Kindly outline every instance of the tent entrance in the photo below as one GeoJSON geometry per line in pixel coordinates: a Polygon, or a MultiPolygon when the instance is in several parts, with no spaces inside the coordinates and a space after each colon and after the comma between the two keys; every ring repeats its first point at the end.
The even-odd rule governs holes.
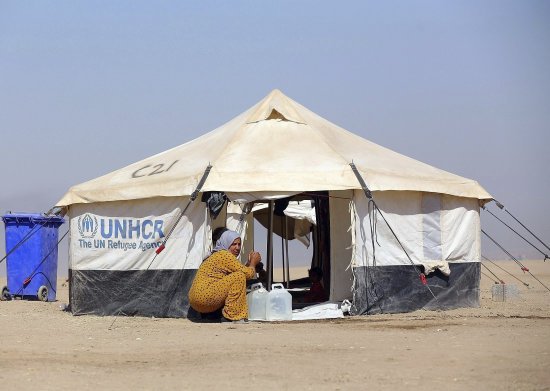
{"type": "Polygon", "coordinates": [[[263,205],[256,207],[253,215],[256,223],[254,229],[255,249],[264,253],[264,269],[271,274],[272,283],[281,282],[287,287],[297,302],[302,301],[311,286],[311,282],[308,276],[308,270],[314,267],[321,268],[323,276],[321,281],[327,300],[330,296],[331,267],[330,236],[330,216],[328,192],[309,192],[274,201],[272,222],[273,236],[272,244],[273,248],[273,266],[270,271],[267,260],[269,251],[269,218],[270,208],[263,205]]]}

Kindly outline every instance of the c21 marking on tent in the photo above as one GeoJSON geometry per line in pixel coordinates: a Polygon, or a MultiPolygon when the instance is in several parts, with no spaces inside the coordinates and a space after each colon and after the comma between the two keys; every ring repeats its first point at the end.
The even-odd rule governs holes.
{"type": "Polygon", "coordinates": [[[179,160],[176,160],[170,164],[164,171],[163,167],[166,165],[164,163],[160,163],[153,166],[149,164],[142,167],[132,173],[132,178],[138,178],[146,176],[150,176],[158,174],[164,173],[170,170],[179,160]]]}

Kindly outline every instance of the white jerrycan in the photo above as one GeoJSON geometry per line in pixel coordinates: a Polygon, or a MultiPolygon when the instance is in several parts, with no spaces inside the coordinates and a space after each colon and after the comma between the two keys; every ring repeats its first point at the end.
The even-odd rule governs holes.
{"type": "Polygon", "coordinates": [[[261,283],[256,283],[251,286],[251,292],[247,294],[248,318],[250,320],[266,320],[266,305],[268,293],[261,283]]]}
{"type": "Polygon", "coordinates": [[[284,287],[281,283],[272,284],[272,289],[267,295],[266,318],[269,321],[283,321],[292,320],[292,296],[284,287]]]}

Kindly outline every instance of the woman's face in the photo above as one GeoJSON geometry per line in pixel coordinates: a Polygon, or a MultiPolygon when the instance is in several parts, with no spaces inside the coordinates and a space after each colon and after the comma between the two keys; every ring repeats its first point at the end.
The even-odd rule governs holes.
{"type": "Polygon", "coordinates": [[[241,238],[236,238],[229,247],[229,252],[230,252],[236,257],[240,254],[241,248],[241,238]]]}

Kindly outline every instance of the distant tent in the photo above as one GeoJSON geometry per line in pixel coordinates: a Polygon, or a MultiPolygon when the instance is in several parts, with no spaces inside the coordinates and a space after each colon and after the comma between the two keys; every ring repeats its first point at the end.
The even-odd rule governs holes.
{"type": "Polygon", "coordinates": [[[310,200],[315,204],[316,223],[313,227],[314,254],[312,264],[324,270],[324,286],[331,300],[353,299],[353,313],[401,312],[419,309],[451,308],[479,305],[480,257],[480,229],[479,206],[493,198],[477,182],[440,170],[377,145],[330,123],[275,89],[258,104],[215,130],[189,142],[72,188],[58,203],[70,217],[70,246],[69,253],[70,303],[73,314],[92,313],[106,315],[119,313],[175,317],[188,316],[187,293],[196,271],[211,247],[211,230],[223,224],[242,233],[245,253],[252,247],[254,214],[250,206],[254,202],[310,200]],[[378,212],[374,210],[351,167],[351,161],[372,192],[373,198],[412,260],[414,267],[378,212]],[[224,192],[229,201],[215,218],[206,201],[213,192],[224,192]],[[190,205],[182,219],[174,226],[209,164],[211,168],[198,199],[190,205]],[[165,250],[156,255],[155,251],[173,228],[165,250]],[[426,274],[426,286],[419,277],[419,270],[426,274]]]}

